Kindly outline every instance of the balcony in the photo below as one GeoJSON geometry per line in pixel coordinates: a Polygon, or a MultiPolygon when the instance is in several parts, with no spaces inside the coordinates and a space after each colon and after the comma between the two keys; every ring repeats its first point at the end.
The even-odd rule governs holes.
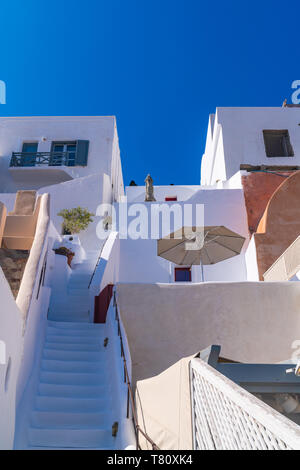
{"type": "Polygon", "coordinates": [[[10,163],[10,168],[31,167],[59,166],[66,166],[70,167],[75,166],[75,152],[36,152],[32,153],[26,152],[13,152],[10,163]]]}
{"type": "Polygon", "coordinates": [[[77,166],[76,157],[75,152],[66,152],[13,152],[11,157],[9,171],[16,185],[16,189],[25,189],[29,190],[34,189],[36,190],[43,187],[68,181],[74,178],[71,172],[73,167],[77,166]]]}

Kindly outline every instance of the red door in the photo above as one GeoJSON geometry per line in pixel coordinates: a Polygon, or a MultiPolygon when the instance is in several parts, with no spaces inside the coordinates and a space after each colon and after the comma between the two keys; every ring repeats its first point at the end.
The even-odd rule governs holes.
{"type": "Polygon", "coordinates": [[[98,296],[95,297],[94,319],[94,323],[105,323],[106,319],[107,313],[113,293],[113,287],[115,287],[111,284],[108,284],[101,292],[98,296]]]}

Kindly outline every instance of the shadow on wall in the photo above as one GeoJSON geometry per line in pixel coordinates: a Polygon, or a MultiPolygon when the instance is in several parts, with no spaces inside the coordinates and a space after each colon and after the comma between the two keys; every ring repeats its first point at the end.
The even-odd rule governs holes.
{"type": "Polygon", "coordinates": [[[5,450],[9,450],[13,448],[13,444],[15,423],[16,391],[18,376],[22,353],[22,316],[14,300],[8,284],[0,268],[0,290],[1,294],[0,315],[0,347],[5,346],[1,348],[0,369],[0,449],[5,450]]]}
{"type": "Polygon", "coordinates": [[[300,234],[300,170],[285,180],[277,189],[271,198],[266,208],[263,216],[254,235],[255,239],[258,267],[260,280],[263,280],[263,275],[278,258],[300,234]]]}

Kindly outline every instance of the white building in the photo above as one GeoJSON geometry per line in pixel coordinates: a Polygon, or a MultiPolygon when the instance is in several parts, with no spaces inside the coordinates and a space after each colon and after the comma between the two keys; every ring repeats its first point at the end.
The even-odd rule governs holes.
{"type": "MultiPolygon", "coordinates": [[[[221,344],[225,357],[244,363],[274,363],[288,361],[295,365],[299,331],[300,283],[284,282],[297,272],[297,243],[293,245],[293,266],[287,249],[300,234],[298,165],[300,169],[299,108],[219,108],[210,118],[201,173],[201,184],[192,186],[154,186],[155,201],[145,202],[145,186],[130,186],[124,191],[116,123],[114,117],[60,117],[0,118],[0,254],[5,258],[0,274],[0,355],[5,345],[4,360],[0,358],[0,425],[0,449],[119,449],[152,448],[153,442],[162,449],[224,448],[300,448],[300,433],[298,425],[298,382],[294,374],[284,379],[293,387],[286,400],[274,410],[227,378],[195,355],[212,344],[221,344]],[[204,226],[225,227],[244,241],[231,258],[204,266],[204,283],[199,265],[181,265],[158,256],[158,239],[184,226],[185,220],[176,221],[167,228],[159,218],[159,235],[151,237],[152,211],[177,206],[183,215],[185,206],[204,206],[204,226]],[[59,210],[82,206],[96,214],[93,223],[79,235],[62,236],[59,210]],[[7,257],[18,254],[19,249],[9,250],[4,242],[10,238],[29,250],[25,268],[20,278],[16,300],[12,294],[7,257]],[[132,423],[134,405],[128,384],[139,391],[137,410],[139,423],[146,436],[142,437],[136,422],[132,423]],[[58,248],[69,248],[76,255],[68,265],[66,256],[53,252],[58,248]],[[218,412],[218,444],[211,437],[215,408],[218,412]],[[240,426],[233,426],[226,411],[226,402],[231,404],[240,426]],[[113,213],[119,216],[126,200],[126,221],[114,223],[113,213]],[[208,433],[199,436],[199,412],[202,426],[206,421],[208,433]],[[201,408],[199,386],[207,400],[207,408],[201,408]],[[262,282],[266,271],[270,278],[278,283],[262,282]],[[177,276],[177,269],[188,271],[189,276],[177,276]],[[215,402],[208,390],[213,390],[220,399],[215,402]],[[107,204],[106,210],[96,212],[99,204],[107,204]],[[16,192],[36,190],[36,199],[32,202],[33,193],[16,192]],[[253,436],[249,430],[254,422],[256,427],[253,436]],[[124,226],[130,233],[124,238],[124,226]],[[189,382],[189,366],[193,368],[189,382]],[[204,417],[203,410],[212,412],[204,417]]],[[[193,212],[190,225],[199,225],[193,212]]]]}
{"type": "MultiPolygon", "coordinates": [[[[96,117],[0,117],[0,187],[1,201],[5,203],[8,210],[12,210],[16,191],[21,190],[37,190],[39,194],[46,193],[51,194],[51,218],[56,228],[60,233],[62,220],[57,214],[61,209],[68,209],[80,206],[88,209],[95,214],[99,204],[117,201],[124,193],[123,181],[118,137],[115,117],[96,117]]],[[[95,222],[82,237],[83,244],[88,245],[97,249],[95,233],[95,227],[99,220],[96,216],[95,222]]]]}
{"type": "Polygon", "coordinates": [[[37,189],[54,184],[96,174],[105,174],[109,176],[114,191],[115,201],[123,191],[123,184],[119,145],[115,117],[106,117],[93,116],[89,117],[0,117],[0,158],[1,170],[0,193],[14,193],[20,189],[37,189]]]}
{"type": "Polygon", "coordinates": [[[217,109],[215,114],[210,115],[209,120],[205,151],[202,159],[201,170],[201,185],[213,185],[220,181],[227,181],[240,170],[241,165],[266,165],[300,166],[299,108],[298,107],[263,108],[252,107],[238,108],[222,107],[217,109]]]}

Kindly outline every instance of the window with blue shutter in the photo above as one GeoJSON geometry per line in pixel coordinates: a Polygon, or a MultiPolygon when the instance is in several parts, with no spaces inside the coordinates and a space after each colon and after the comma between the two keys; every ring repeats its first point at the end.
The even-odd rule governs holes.
{"type": "Polygon", "coordinates": [[[63,165],[70,166],[85,166],[87,165],[89,145],[89,141],[83,140],[79,140],[72,142],[52,142],[51,153],[51,158],[48,166],[59,166],[63,165]]]}

